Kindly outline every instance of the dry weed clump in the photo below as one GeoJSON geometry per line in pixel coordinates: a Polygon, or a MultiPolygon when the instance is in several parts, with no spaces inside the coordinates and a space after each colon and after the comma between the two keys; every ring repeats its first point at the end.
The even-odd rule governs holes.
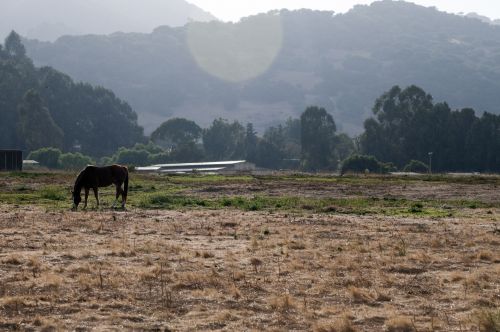
{"type": "Polygon", "coordinates": [[[350,286],[348,289],[349,294],[355,303],[371,304],[374,302],[375,298],[368,290],[360,288],[358,288],[354,286],[350,286]]]}
{"type": "Polygon", "coordinates": [[[407,317],[399,316],[400,317],[395,317],[390,319],[386,322],[387,332],[415,332],[415,328],[414,325],[411,320],[407,317]]]}
{"type": "Polygon", "coordinates": [[[28,304],[26,299],[22,296],[10,296],[0,299],[0,307],[4,309],[7,313],[11,314],[15,314],[21,312],[27,305],[28,304]]]}
{"type": "Polygon", "coordinates": [[[2,261],[3,264],[14,265],[21,265],[25,262],[23,262],[23,258],[19,255],[13,254],[11,254],[4,259],[2,261]]]}
{"type": "Polygon", "coordinates": [[[43,273],[40,277],[39,281],[42,288],[49,292],[53,291],[57,291],[61,288],[64,283],[64,279],[60,275],[52,273],[43,273]]]}
{"type": "Polygon", "coordinates": [[[219,288],[224,287],[223,280],[214,269],[211,273],[207,273],[203,271],[191,272],[183,272],[179,273],[175,276],[176,282],[173,287],[176,290],[181,290],[185,289],[190,290],[210,288],[219,288]]]}
{"type": "Polygon", "coordinates": [[[45,317],[36,316],[33,322],[34,326],[38,327],[41,332],[50,332],[61,331],[63,330],[63,326],[55,320],[45,317]]]}
{"type": "Polygon", "coordinates": [[[493,310],[489,311],[483,310],[477,312],[476,317],[478,324],[480,332],[496,332],[500,331],[500,309],[496,309],[498,310],[493,310]]]}
{"type": "Polygon", "coordinates": [[[481,250],[477,255],[478,260],[489,261],[493,261],[494,259],[494,255],[492,251],[488,250],[481,250]]]}
{"type": "Polygon", "coordinates": [[[357,332],[359,331],[346,316],[342,318],[334,321],[332,321],[315,323],[313,327],[313,331],[316,332],[357,332]]]}
{"type": "Polygon", "coordinates": [[[295,309],[296,309],[297,305],[296,302],[293,297],[289,294],[283,294],[285,295],[278,296],[274,296],[269,300],[269,304],[272,310],[275,311],[282,313],[287,313],[295,309]]]}

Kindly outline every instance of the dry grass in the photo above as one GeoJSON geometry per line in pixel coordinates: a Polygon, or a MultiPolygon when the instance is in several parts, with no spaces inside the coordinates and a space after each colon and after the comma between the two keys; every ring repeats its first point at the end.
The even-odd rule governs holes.
{"type": "MultiPolygon", "coordinates": [[[[365,331],[497,331],[499,325],[500,285],[497,229],[500,218],[500,210],[495,208],[455,210],[453,217],[437,218],[388,217],[377,215],[345,215],[328,208],[328,213],[276,211],[202,210],[183,209],[158,211],[135,209],[123,212],[105,210],[74,213],[27,206],[19,207],[0,205],[0,329],[52,330],[87,330],[264,331],[360,332],[365,331]]],[[[494,196],[495,187],[486,185],[480,189],[494,196]]],[[[379,195],[386,195],[389,189],[381,184],[379,195]]],[[[434,184],[430,183],[421,190],[432,192],[434,184]]],[[[377,195],[373,187],[369,195],[377,195]]],[[[279,188],[280,194],[288,188],[279,188]]]]}
{"type": "Polygon", "coordinates": [[[387,331],[390,332],[415,332],[414,324],[412,322],[410,318],[406,317],[394,317],[389,320],[386,325],[387,325],[387,331]]]}

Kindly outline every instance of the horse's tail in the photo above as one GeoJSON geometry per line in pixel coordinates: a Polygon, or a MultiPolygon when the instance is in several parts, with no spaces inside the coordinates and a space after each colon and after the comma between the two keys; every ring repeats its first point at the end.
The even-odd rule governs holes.
{"type": "Polygon", "coordinates": [[[124,189],[124,204],[126,201],[128,192],[128,188],[129,176],[128,170],[125,166],[125,172],[124,189]]]}

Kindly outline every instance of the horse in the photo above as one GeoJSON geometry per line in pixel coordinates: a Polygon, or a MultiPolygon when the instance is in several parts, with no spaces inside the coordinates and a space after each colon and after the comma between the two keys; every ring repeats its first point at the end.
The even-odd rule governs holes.
{"type": "Polygon", "coordinates": [[[99,202],[98,187],[106,187],[114,184],[116,187],[116,198],[113,207],[115,207],[121,193],[122,198],[121,207],[125,208],[128,190],[128,171],[127,167],[119,165],[112,165],[110,166],[100,167],[92,166],[88,166],[80,172],[76,179],[72,193],[73,199],[73,210],[76,211],[81,201],[81,193],[82,187],[85,191],[85,197],[84,210],[87,206],[87,203],[89,191],[92,187],[97,203],[97,207],[99,207],[99,202]],[[123,189],[121,188],[122,184],[125,185],[123,189]]]}

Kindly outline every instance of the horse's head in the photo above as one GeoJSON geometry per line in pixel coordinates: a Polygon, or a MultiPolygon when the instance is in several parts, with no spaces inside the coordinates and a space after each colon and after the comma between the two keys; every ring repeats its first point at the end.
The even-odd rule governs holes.
{"type": "Polygon", "coordinates": [[[72,191],[73,202],[73,206],[72,210],[76,211],[80,202],[81,202],[81,194],[78,192],[72,191]]]}

